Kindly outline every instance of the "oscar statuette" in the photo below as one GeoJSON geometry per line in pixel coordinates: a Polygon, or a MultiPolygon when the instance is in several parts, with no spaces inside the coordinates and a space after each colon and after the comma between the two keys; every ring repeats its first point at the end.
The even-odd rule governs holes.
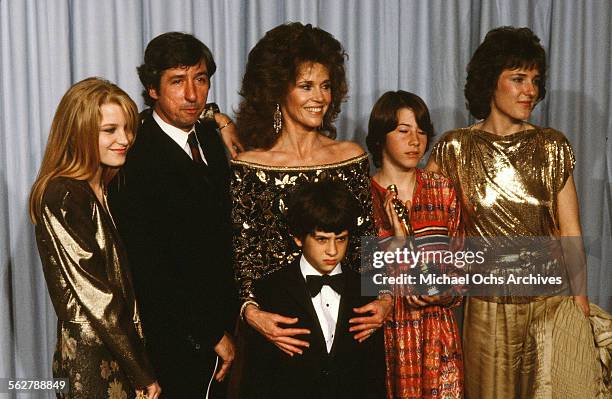
{"type": "MultiPolygon", "coordinates": [[[[387,187],[387,190],[393,194],[392,205],[396,214],[397,215],[406,236],[406,247],[411,253],[416,255],[418,251],[417,247],[414,241],[414,232],[411,225],[409,212],[405,205],[398,197],[398,190],[396,184],[392,184],[387,187]]],[[[430,273],[429,265],[421,260],[420,259],[412,269],[420,272],[421,274],[426,275],[430,273]]],[[[436,284],[427,286],[427,295],[438,295],[442,292],[436,284]]],[[[419,278],[417,274],[417,279],[419,278]]]]}

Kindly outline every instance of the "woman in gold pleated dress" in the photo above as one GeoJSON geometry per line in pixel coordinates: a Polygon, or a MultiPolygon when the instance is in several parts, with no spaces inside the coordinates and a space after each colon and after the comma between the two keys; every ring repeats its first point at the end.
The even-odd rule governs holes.
{"type": "Polygon", "coordinates": [[[114,84],[98,78],[89,78],[73,85],[63,97],[56,112],[41,167],[30,196],[30,215],[35,227],[36,239],[50,296],[58,318],[57,331],[57,344],[52,367],[54,377],[69,379],[69,393],[59,393],[57,397],[90,399],[97,398],[122,399],[145,395],[149,398],[157,398],[162,391],[156,381],[145,350],[138,312],[126,256],[106,202],[105,185],[124,162],[137,125],[137,107],[127,94],[114,84]]]}
{"type": "MultiPolygon", "coordinates": [[[[545,52],[538,39],[529,28],[502,27],[490,31],[474,54],[468,66],[465,93],[469,110],[480,121],[471,126],[447,132],[434,148],[427,169],[441,172],[453,181],[461,201],[465,236],[480,237],[484,242],[501,238],[510,243],[512,237],[555,238],[563,237],[574,242],[576,251],[554,251],[547,245],[535,251],[503,253],[504,248],[495,248],[496,254],[488,257],[481,272],[507,273],[529,265],[538,271],[548,272],[572,258],[573,268],[579,267],[578,273],[584,273],[587,264],[580,252],[581,236],[577,196],[572,173],[575,161],[571,145],[562,133],[551,128],[542,128],[527,122],[535,105],[544,98],[546,74],[545,52]]],[[[585,289],[572,286],[571,297],[567,285],[534,291],[518,290],[509,284],[490,296],[470,297],[466,300],[463,336],[464,343],[466,396],[470,398],[590,398],[603,397],[601,376],[588,318],[589,305],[585,289]]]]}
{"type": "MultiPolygon", "coordinates": [[[[295,244],[288,230],[285,218],[285,202],[292,189],[303,182],[324,179],[342,180],[363,206],[358,222],[358,232],[351,238],[346,264],[353,270],[360,270],[359,258],[360,236],[374,236],[372,221],[368,156],[359,145],[346,141],[336,141],[333,123],[347,94],[345,71],[345,53],[340,43],[329,33],[321,29],[299,23],[290,23],[273,28],[259,41],[249,54],[240,94],[243,98],[237,114],[237,124],[240,140],[247,150],[231,162],[232,174],[231,191],[233,198],[232,222],[234,227],[234,240],[235,272],[243,305],[241,313],[248,324],[290,356],[299,355],[308,345],[307,339],[296,339],[295,335],[308,334],[308,330],[290,328],[297,320],[288,315],[273,314],[258,309],[252,286],[254,281],[289,264],[300,256],[299,248],[295,244]]],[[[391,296],[386,296],[360,308],[361,317],[354,317],[352,330],[357,339],[367,339],[381,324],[391,308],[391,296]]]]}

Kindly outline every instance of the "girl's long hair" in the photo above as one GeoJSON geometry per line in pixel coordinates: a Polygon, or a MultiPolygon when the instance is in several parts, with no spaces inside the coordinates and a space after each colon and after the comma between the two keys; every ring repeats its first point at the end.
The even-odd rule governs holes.
{"type": "Polygon", "coordinates": [[[88,180],[94,177],[101,166],[102,169],[102,183],[108,183],[117,172],[118,168],[112,168],[101,165],[99,149],[99,137],[102,105],[110,103],[116,104],[122,108],[126,121],[128,130],[135,134],[138,122],[138,113],[136,104],[122,89],[108,81],[97,77],[91,77],[83,80],[73,85],[61,99],[53,119],[45,152],[37,178],[32,187],[29,202],[29,212],[31,221],[35,224],[39,221],[42,209],[42,201],[45,190],[50,180],[56,177],[61,176],[82,180],[88,180]]]}

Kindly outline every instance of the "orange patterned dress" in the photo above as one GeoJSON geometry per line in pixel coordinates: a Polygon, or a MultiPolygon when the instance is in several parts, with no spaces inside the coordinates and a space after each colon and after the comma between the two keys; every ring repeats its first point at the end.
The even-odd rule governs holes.
{"type": "MultiPolygon", "coordinates": [[[[387,370],[386,377],[387,399],[412,399],[423,398],[448,399],[463,398],[463,361],[458,326],[452,308],[461,302],[460,296],[448,306],[429,306],[421,308],[410,307],[403,296],[396,295],[392,319],[387,321],[384,327],[385,350],[387,370]]],[[[415,243],[419,249],[429,249],[443,237],[448,238],[457,235],[459,230],[460,207],[452,185],[449,180],[441,175],[417,169],[416,181],[410,217],[415,236],[415,243]]],[[[383,207],[386,190],[373,179],[371,187],[372,194],[375,226],[379,237],[388,237],[394,233],[383,207]]]]}

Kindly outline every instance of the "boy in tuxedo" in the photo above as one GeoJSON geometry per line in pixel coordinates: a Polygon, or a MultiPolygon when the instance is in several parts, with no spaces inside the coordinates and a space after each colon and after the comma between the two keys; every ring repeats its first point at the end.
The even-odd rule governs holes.
{"type": "Polygon", "coordinates": [[[359,205],[341,182],[323,181],[303,184],[292,195],[288,204],[288,225],[296,243],[302,250],[302,256],[292,264],[255,282],[255,292],[262,310],[298,318],[298,322],[290,327],[309,329],[311,334],[295,337],[309,341],[309,346],[300,354],[288,355],[253,330],[249,336],[249,356],[246,372],[246,398],[284,398],[335,398],[385,398],[384,377],[384,352],[381,329],[362,342],[358,342],[349,331],[349,319],[355,316],[353,309],[370,302],[372,298],[360,296],[360,275],[342,266],[349,237],[356,230],[359,205]]]}

